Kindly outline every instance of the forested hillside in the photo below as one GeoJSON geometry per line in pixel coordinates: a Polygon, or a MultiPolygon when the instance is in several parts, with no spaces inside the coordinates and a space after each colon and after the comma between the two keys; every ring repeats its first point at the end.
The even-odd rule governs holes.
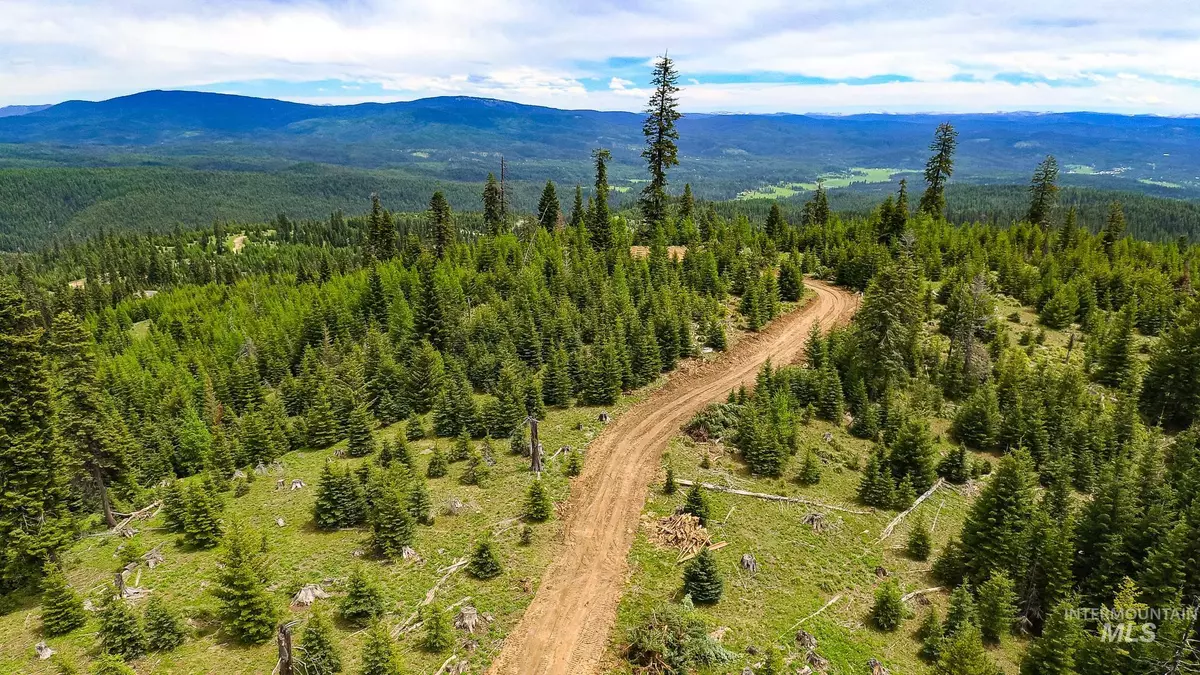
{"type": "MultiPolygon", "coordinates": [[[[588,442],[671,373],[711,360],[806,302],[813,276],[863,295],[853,324],[812,329],[802,362],[774,364],[693,419],[670,452],[632,553],[628,587],[611,640],[614,668],[635,672],[785,672],[785,667],[861,673],[1152,675],[1200,670],[1200,441],[1200,310],[1192,280],[1200,246],[1166,233],[1157,201],[1097,204],[1104,194],[1060,192],[1056,157],[1038,157],[1020,209],[1011,190],[992,218],[984,196],[965,193],[962,223],[953,219],[958,133],[951,123],[937,125],[923,171],[871,206],[839,212],[822,186],[794,210],[771,200],[716,204],[677,184],[677,73],[663,56],[645,132],[646,178],[621,210],[610,202],[610,151],[591,153],[589,189],[549,181],[520,199],[492,176],[452,203],[430,184],[422,208],[365,193],[347,217],[331,188],[311,219],[273,213],[321,188],[324,173],[306,177],[283,203],[264,198],[258,216],[148,232],[112,230],[46,250],[0,256],[0,670],[19,672],[364,672],[481,671],[500,652],[563,542],[555,535],[574,491],[604,488],[589,471],[588,442]],[[646,533],[662,517],[689,519],[692,551],[646,533]],[[1129,619],[1146,641],[1112,641],[1127,612],[1152,609],[1161,620],[1129,619]],[[884,543],[897,526],[907,533],[904,546],[884,543]],[[720,501],[740,496],[770,508],[720,501]]],[[[118,197],[123,185],[96,177],[78,190],[118,197]]],[[[237,183],[197,183],[197,198],[237,183]]]]}

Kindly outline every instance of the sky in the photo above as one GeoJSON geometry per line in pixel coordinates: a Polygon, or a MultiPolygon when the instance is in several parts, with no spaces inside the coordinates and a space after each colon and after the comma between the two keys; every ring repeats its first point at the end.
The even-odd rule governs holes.
{"type": "Polygon", "coordinates": [[[912,2],[865,0],[656,0],[424,0],[0,0],[0,106],[103,99],[149,89],[196,89],[324,104],[406,100],[437,95],[472,95],[567,108],[638,111],[644,106],[652,60],[665,51],[678,62],[683,110],[695,112],[961,112],[1085,110],[1168,115],[1200,114],[1200,11],[1193,0],[919,0],[912,2]]]}

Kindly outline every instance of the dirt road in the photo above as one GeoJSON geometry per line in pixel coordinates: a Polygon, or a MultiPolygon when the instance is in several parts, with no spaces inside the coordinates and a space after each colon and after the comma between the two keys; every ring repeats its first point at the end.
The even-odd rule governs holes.
{"type": "Polygon", "coordinates": [[[852,293],[818,282],[805,280],[818,296],[802,308],[776,320],[766,332],[743,339],[731,352],[688,373],[674,373],[668,383],[620,417],[589,445],[584,473],[572,486],[567,519],[563,526],[565,538],[546,573],[532,603],[488,672],[497,675],[580,675],[598,672],[615,616],[626,573],[627,559],[649,486],[659,470],[661,454],[669,440],[694,413],[708,403],[721,399],[741,382],[752,385],[758,369],[768,357],[776,364],[790,363],[801,353],[807,334],[816,319],[826,328],[849,320],[858,305],[852,293]]]}

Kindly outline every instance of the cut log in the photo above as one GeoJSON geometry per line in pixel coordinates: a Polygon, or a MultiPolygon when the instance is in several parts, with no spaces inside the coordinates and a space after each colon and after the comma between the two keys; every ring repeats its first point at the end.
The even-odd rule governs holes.
{"type": "Polygon", "coordinates": [[[306,584],[292,598],[292,606],[311,606],[316,600],[329,598],[331,596],[318,584],[306,584]]]}
{"type": "MultiPolygon", "coordinates": [[[[830,505],[803,498],[760,493],[726,487],[704,482],[699,482],[700,487],[714,491],[774,501],[789,503],[803,504],[841,512],[859,515],[867,515],[871,512],[830,505]]],[[[694,480],[677,479],[676,483],[687,488],[697,484],[694,480]]]]}
{"type": "Polygon", "coordinates": [[[914,598],[930,593],[938,592],[944,590],[945,587],[939,586],[913,591],[902,596],[902,602],[906,602],[914,598]]]}
{"type": "Polygon", "coordinates": [[[882,532],[879,538],[876,542],[878,544],[891,535],[895,527],[938,489],[945,484],[945,480],[940,478],[907,509],[899,514],[889,522],[882,532]]]}
{"type": "Polygon", "coordinates": [[[430,604],[434,599],[437,592],[453,574],[466,567],[469,561],[467,558],[461,558],[449,566],[438,570],[444,574],[426,593],[423,599],[409,616],[390,633],[395,637],[411,629],[419,614],[421,608],[430,604]]]}
{"type": "Polygon", "coordinates": [[[821,614],[834,604],[843,598],[843,594],[839,593],[829,600],[828,602],[815,612],[801,619],[794,624],[778,638],[781,640],[789,633],[798,628],[807,621],[821,614]]]}

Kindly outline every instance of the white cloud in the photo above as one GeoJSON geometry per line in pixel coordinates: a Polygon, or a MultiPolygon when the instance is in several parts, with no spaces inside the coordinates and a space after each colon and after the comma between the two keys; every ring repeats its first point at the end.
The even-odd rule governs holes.
{"type": "Polygon", "coordinates": [[[1200,15],[1189,0],[1082,0],[1038,1],[930,0],[908,4],[879,0],[742,0],[685,0],[675,3],[565,3],[548,0],[461,0],[433,3],[416,0],[208,0],[0,0],[0,104],[51,102],[70,97],[101,98],[149,88],[178,88],[254,80],[312,81],[345,79],[363,89],[342,89],[343,98],[323,96],[316,86],[288,98],[330,101],[389,100],[448,94],[480,95],[568,107],[640,109],[646,92],[637,85],[651,56],[669,47],[684,76],[686,110],[768,110],[773,111],[1095,109],[1173,113],[1200,112],[1200,73],[1200,15]],[[714,84],[763,73],[840,80],[899,75],[914,82],[844,86],[829,84],[714,84]],[[634,70],[597,66],[617,57],[638,59],[634,70]],[[602,83],[589,92],[584,82],[602,83]],[[953,81],[963,75],[979,81],[953,81]]]}

